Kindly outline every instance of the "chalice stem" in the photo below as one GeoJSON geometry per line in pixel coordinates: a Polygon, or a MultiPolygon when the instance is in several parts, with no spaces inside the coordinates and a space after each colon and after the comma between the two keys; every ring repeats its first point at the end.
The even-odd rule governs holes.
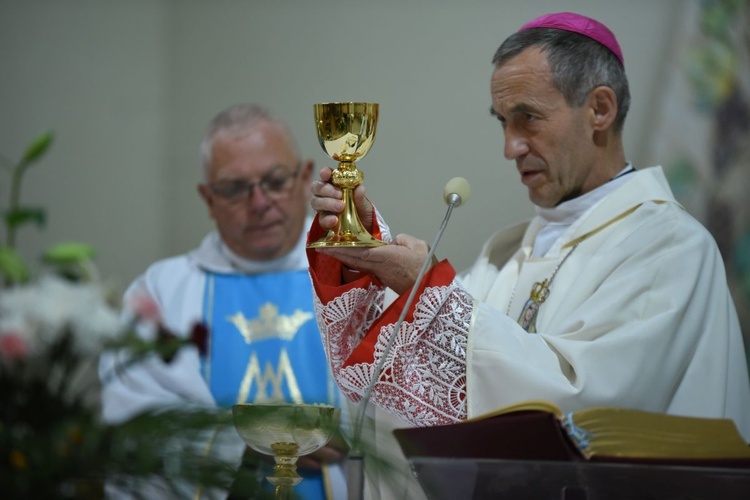
{"type": "Polygon", "coordinates": [[[274,443],[272,447],[275,454],[274,458],[275,462],[274,470],[274,474],[267,478],[275,487],[275,496],[276,500],[293,500],[295,497],[293,491],[294,486],[298,484],[302,481],[302,477],[297,473],[296,469],[297,455],[299,447],[296,443],[274,443]]]}
{"type": "Polygon", "coordinates": [[[339,222],[337,230],[337,234],[343,237],[344,241],[356,240],[363,235],[369,236],[369,232],[364,228],[359,218],[356,207],[354,202],[353,187],[342,187],[342,196],[345,207],[344,211],[339,217],[339,222]]]}
{"type": "Polygon", "coordinates": [[[275,500],[295,500],[295,496],[293,490],[293,486],[289,485],[276,485],[274,495],[275,500]]]}

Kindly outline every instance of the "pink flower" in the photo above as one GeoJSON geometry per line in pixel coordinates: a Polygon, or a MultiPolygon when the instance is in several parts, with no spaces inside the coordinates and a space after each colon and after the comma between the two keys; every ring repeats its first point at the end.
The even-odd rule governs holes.
{"type": "Polygon", "coordinates": [[[158,305],[149,294],[142,293],[134,296],[132,300],[132,308],[138,317],[142,320],[155,324],[161,324],[161,312],[158,305]]]}
{"type": "Polygon", "coordinates": [[[11,360],[22,360],[27,356],[29,349],[26,339],[19,335],[12,333],[4,333],[0,338],[0,357],[1,357],[11,360]]]}

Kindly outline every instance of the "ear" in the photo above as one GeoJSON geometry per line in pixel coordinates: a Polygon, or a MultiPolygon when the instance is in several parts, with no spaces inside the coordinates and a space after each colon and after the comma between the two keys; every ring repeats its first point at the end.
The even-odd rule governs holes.
{"type": "Polygon", "coordinates": [[[209,210],[209,214],[212,218],[214,217],[213,212],[214,204],[215,200],[214,199],[213,194],[207,184],[197,184],[197,190],[199,194],[206,204],[209,210]]]}
{"type": "Polygon", "coordinates": [[[305,196],[309,198],[311,195],[311,183],[313,171],[314,164],[312,160],[306,160],[302,165],[300,171],[300,183],[304,186],[304,190],[305,196]]]}
{"type": "Polygon", "coordinates": [[[303,181],[309,182],[311,179],[314,164],[312,160],[306,160],[301,167],[300,174],[303,181]]]}
{"type": "Polygon", "coordinates": [[[589,94],[589,103],[591,111],[591,125],[594,131],[603,131],[609,129],[614,122],[617,114],[618,108],[617,100],[615,92],[609,87],[605,86],[598,86],[589,94]]]}

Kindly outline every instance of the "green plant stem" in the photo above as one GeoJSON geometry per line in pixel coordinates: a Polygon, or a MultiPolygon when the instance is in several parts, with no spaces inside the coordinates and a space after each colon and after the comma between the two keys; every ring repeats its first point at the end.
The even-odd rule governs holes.
{"type": "MultiPolygon", "coordinates": [[[[25,168],[25,164],[21,162],[13,168],[12,172],[10,198],[10,203],[8,213],[13,213],[18,208],[20,200],[21,182],[25,168]]],[[[7,218],[5,222],[7,233],[7,246],[10,248],[15,248],[16,227],[12,227],[7,218]]]]}

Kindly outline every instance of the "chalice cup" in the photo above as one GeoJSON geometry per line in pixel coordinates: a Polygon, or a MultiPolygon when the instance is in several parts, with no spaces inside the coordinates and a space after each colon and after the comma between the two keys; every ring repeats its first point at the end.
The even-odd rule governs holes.
{"type": "Polygon", "coordinates": [[[326,445],[337,431],[340,417],[340,409],[321,405],[272,404],[234,404],[232,408],[234,425],[240,435],[249,447],[262,454],[273,456],[275,462],[273,475],[266,477],[274,486],[276,500],[290,500],[294,498],[293,488],[303,480],[296,470],[297,458],[313,452],[326,445]]]}
{"type": "Polygon", "coordinates": [[[342,196],[345,206],[344,210],[339,216],[338,224],[321,239],[306,245],[310,248],[321,247],[374,247],[386,244],[373,237],[362,224],[357,213],[353,198],[353,191],[364,179],[364,174],[357,167],[355,162],[365,156],[370,149],[374,140],[377,126],[379,105],[375,103],[358,102],[340,103],[333,102],[313,105],[319,142],[324,151],[339,164],[332,174],[332,183],[342,190],[342,196]]]}

